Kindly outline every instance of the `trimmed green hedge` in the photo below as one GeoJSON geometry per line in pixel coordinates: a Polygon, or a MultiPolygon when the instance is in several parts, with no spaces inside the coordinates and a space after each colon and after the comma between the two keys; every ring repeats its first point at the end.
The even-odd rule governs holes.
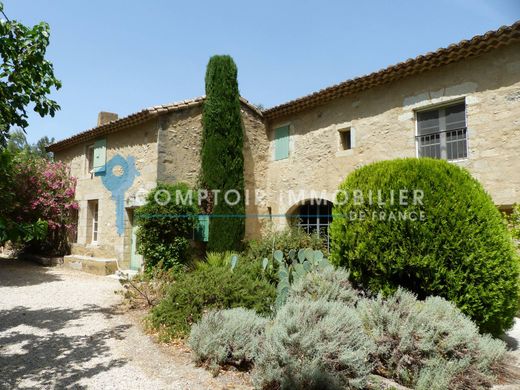
{"type": "Polygon", "coordinates": [[[430,295],[438,295],[451,301],[475,321],[483,332],[499,334],[512,325],[519,297],[519,262],[513,247],[511,237],[493,201],[480,184],[466,170],[445,161],[429,159],[399,159],[374,163],[353,172],[341,186],[334,212],[334,220],[331,226],[331,262],[350,269],[353,282],[375,291],[382,291],[387,294],[402,286],[416,293],[422,299],[430,295]],[[399,192],[403,189],[409,190],[408,205],[399,205],[399,192]],[[412,202],[413,190],[422,191],[422,199],[412,202]],[[354,198],[354,190],[362,191],[364,202],[354,198]],[[390,191],[394,191],[395,201],[390,203],[390,191]],[[384,202],[377,203],[378,189],[384,202]],[[372,201],[368,199],[370,192],[374,195],[372,201]]]}

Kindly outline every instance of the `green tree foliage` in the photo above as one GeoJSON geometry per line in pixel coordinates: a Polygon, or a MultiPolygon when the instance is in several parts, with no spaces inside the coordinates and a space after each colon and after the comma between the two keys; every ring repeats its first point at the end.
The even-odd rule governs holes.
{"type": "Polygon", "coordinates": [[[70,176],[70,171],[68,166],[62,162],[55,162],[30,153],[20,152],[14,156],[13,161],[10,189],[14,194],[14,198],[9,205],[10,211],[8,215],[10,220],[30,225],[44,220],[48,227],[47,234],[40,239],[31,240],[28,249],[35,253],[56,256],[62,256],[68,253],[70,248],[69,241],[70,234],[76,229],[74,216],[78,209],[78,203],[74,200],[75,196],[76,179],[70,176]]]}
{"type": "Polygon", "coordinates": [[[515,204],[510,214],[505,214],[506,222],[512,235],[516,240],[520,240],[520,204],[515,204]]]}
{"type": "MultiPolygon", "coordinates": [[[[210,190],[221,190],[219,196],[214,198],[206,210],[214,215],[210,220],[208,249],[214,251],[236,250],[240,249],[245,229],[245,221],[243,217],[245,212],[244,197],[243,129],[237,77],[237,69],[232,57],[225,55],[211,57],[209,61],[205,78],[206,98],[203,108],[203,135],[201,155],[202,162],[201,179],[201,187],[210,190]],[[231,205],[224,201],[223,194],[229,190],[236,190],[241,200],[235,205],[231,205]]],[[[236,200],[236,195],[230,194],[229,198],[232,203],[236,200]]]]}
{"type": "Polygon", "coordinates": [[[512,240],[498,210],[480,184],[464,169],[444,161],[429,159],[400,159],[370,164],[352,173],[339,188],[351,195],[357,189],[365,196],[365,200],[357,204],[353,196],[346,197],[340,192],[334,211],[334,220],[331,226],[331,262],[350,268],[352,281],[375,291],[392,292],[402,286],[416,293],[422,299],[432,295],[444,297],[455,304],[478,324],[481,331],[499,334],[512,325],[518,302],[519,261],[512,244],[512,240]],[[402,189],[423,191],[422,201],[413,202],[411,197],[401,206],[398,193],[402,189]],[[368,202],[369,193],[376,194],[381,191],[383,202],[368,202]],[[418,218],[423,211],[424,220],[411,220],[413,211],[418,218]],[[395,193],[395,202],[390,201],[390,191],[395,193]],[[399,217],[399,213],[406,213],[409,217],[399,217]],[[367,217],[359,218],[362,212],[367,217]]]}
{"type": "Polygon", "coordinates": [[[53,155],[52,152],[48,152],[46,148],[55,142],[55,138],[53,137],[50,138],[46,136],[45,136],[41,138],[35,143],[30,146],[32,153],[41,157],[49,159],[52,159],[53,155]]]}
{"type": "MultiPolygon", "coordinates": [[[[48,230],[47,222],[42,220],[33,213],[30,217],[26,215],[19,216],[21,210],[17,210],[16,205],[18,204],[20,195],[27,196],[27,193],[20,193],[17,186],[18,178],[17,172],[20,168],[19,163],[15,160],[15,156],[7,150],[0,150],[0,245],[3,245],[7,240],[17,244],[30,242],[36,240],[42,240],[46,237],[48,230]]],[[[28,193],[36,196],[33,190],[28,193]]]]}
{"type": "Polygon", "coordinates": [[[52,153],[46,151],[46,147],[50,145],[55,142],[54,136],[50,138],[46,136],[40,138],[35,144],[29,144],[27,140],[26,135],[24,131],[20,129],[17,129],[10,132],[8,141],[6,147],[12,154],[14,154],[22,152],[26,154],[30,154],[36,157],[40,157],[48,159],[52,159],[52,153]]]}
{"type": "Polygon", "coordinates": [[[77,208],[77,204],[74,200],[76,183],[75,178],[70,177],[69,170],[63,162],[54,162],[24,150],[12,154],[7,147],[0,152],[0,245],[9,240],[37,253],[52,255],[63,255],[67,253],[69,248],[68,238],[71,232],[76,228],[73,224],[73,216],[77,208]]]}
{"type": "MultiPolygon", "coordinates": [[[[12,127],[26,128],[28,124],[27,106],[33,105],[34,110],[42,116],[50,114],[52,117],[59,108],[57,103],[47,97],[53,88],[59,89],[62,85],[54,76],[52,64],[45,59],[46,49],[49,43],[49,26],[45,23],[41,23],[31,28],[25,26],[15,21],[9,20],[4,13],[3,5],[0,1],[0,12],[3,16],[0,20],[0,55],[2,59],[0,66],[0,148],[4,149],[9,138],[9,132],[12,127]]],[[[25,242],[44,238],[47,234],[47,222],[39,219],[33,221],[19,220],[12,219],[13,207],[17,199],[17,195],[13,185],[13,181],[16,175],[14,157],[20,150],[26,151],[30,149],[25,138],[25,134],[21,130],[14,134],[9,150],[2,150],[0,156],[0,242],[11,241],[21,241],[25,242]]]]}
{"type": "Polygon", "coordinates": [[[20,129],[16,129],[10,132],[8,142],[7,140],[6,148],[10,153],[15,154],[21,152],[29,152],[30,148],[24,131],[20,129]]]}
{"type": "MultiPolygon", "coordinates": [[[[2,59],[0,66],[0,146],[5,146],[8,138],[8,131],[14,126],[24,129],[28,126],[27,106],[33,105],[34,111],[43,117],[47,115],[53,116],[60,107],[55,101],[48,98],[52,88],[60,89],[61,83],[54,76],[53,65],[45,59],[46,50],[49,43],[49,25],[43,22],[36,25],[31,28],[8,18],[0,20],[0,55],[2,59]]],[[[0,2],[0,12],[3,12],[3,4],[0,2]]]]}
{"type": "Polygon", "coordinates": [[[145,257],[145,270],[150,273],[156,265],[166,269],[182,266],[190,260],[190,246],[189,241],[192,237],[198,211],[197,200],[193,197],[190,201],[187,197],[190,193],[194,194],[186,184],[180,183],[174,185],[160,184],[148,194],[146,204],[138,209],[135,214],[139,228],[137,234],[137,251],[145,257]]]}

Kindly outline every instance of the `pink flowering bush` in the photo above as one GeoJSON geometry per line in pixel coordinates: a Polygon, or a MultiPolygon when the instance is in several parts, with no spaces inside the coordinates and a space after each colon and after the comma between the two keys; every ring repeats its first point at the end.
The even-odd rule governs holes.
{"type": "Polygon", "coordinates": [[[74,198],[75,193],[76,179],[70,176],[69,168],[61,162],[55,162],[45,159],[20,153],[14,159],[12,178],[13,190],[16,195],[12,209],[12,218],[19,223],[33,223],[39,220],[45,221],[47,225],[47,233],[44,240],[34,240],[31,244],[31,249],[43,254],[52,255],[63,255],[69,251],[69,237],[75,232],[74,217],[78,209],[78,205],[74,198]]]}

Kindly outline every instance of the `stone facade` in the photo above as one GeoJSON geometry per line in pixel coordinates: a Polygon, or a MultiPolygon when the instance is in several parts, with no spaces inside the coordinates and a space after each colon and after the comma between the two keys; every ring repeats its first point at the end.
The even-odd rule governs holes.
{"type": "MultiPolygon", "coordinates": [[[[468,157],[452,162],[468,169],[484,186],[499,206],[507,207],[520,201],[520,43],[513,43],[474,57],[330,101],[284,117],[268,120],[248,104],[243,104],[242,112],[245,132],[244,153],[246,189],[250,197],[247,208],[246,239],[257,237],[270,222],[280,228],[288,223],[286,216],[297,210],[297,201],[286,196],[288,189],[297,192],[303,190],[307,198],[324,198],[333,202],[332,194],[349,173],[361,166],[379,160],[417,156],[416,133],[417,111],[457,102],[464,102],[467,128],[468,157]],[[289,158],[274,161],[275,128],[289,125],[289,158]],[[342,143],[340,131],[349,129],[352,143],[347,151],[342,143]]],[[[139,175],[125,194],[125,232],[118,235],[116,227],[116,204],[98,176],[90,174],[86,166],[88,147],[95,139],[74,144],[56,152],[55,157],[70,164],[72,174],[78,178],[77,195],[80,207],[78,238],[73,250],[77,255],[118,259],[124,268],[129,265],[133,208],[142,204],[144,196],[159,182],[185,182],[196,187],[200,167],[201,125],[202,105],[196,100],[181,109],[166,110],[141,123],[125,127],[105,135],[107,161],[117,155],[134,158],[139,175]],[[91,243],[92,228],[89,224],[89,203],[98,200],[98,242],[91,243]]]]}
{"type": "MultiPolygon", "coordinates": [[[[55,159],[66,162],[70,167],[72,176],[77,177],[76,198],[80,205],[78,224],[77,242],[73,244],[72,254],[84,257],[117,258],[122,269],[130,266],[133,209],[143,204],[146,194],[155,187],[157,182],[184,182],[196,187],[200,168],[200,149],[202,133],[202,108],[200,104],[184,109],[177,110],[141,124],[101,137],[106,140],[106,162],[117,156],[135,159],[135,167],[139,173],[132,185],[124,194],[124,233],[118,234],[116,226],[116,203],[111,193],[105,186],[100,175],[90,173],[88,167],[88,149],[97,139],[77,144],[55,153],[55,159]],[[93,242],[91,206],[93,200],[98,202],[98,229],[97,240],[93,242]]],[[[261,115],[244,105],[242,110],[245,133],[244,143],[245,189],[252,193],[258,188],[265,188],[266,183],[268,143],[261,115]]],[[[246,223],[246,238],[258,237],[262,221],[256,218],[247,218],[246,223]]],[[[266,210],[265,201],[259,205],[252,202],[246,209],[247,214],[257,214],[266,210]]]]}
{"type": "MultiPolygon", "coordinates": [[[[468,133],[468,158],[453,162],[466,168],[484,185],[498,206],[509,206],[520,201],[520,44],[513,44],[478,57],[456,63],[393,83],[339,99],[324,105],[277,120],[269,124],[270,156],[274,154],[274,129],[284,125],[290,125],[290,149],[289,158],[270,162],[267,181],[268,204],[272,206],[274,214],[283,215],[294,209],[294,204],[279,194],[291,190],[320,191],[333,192],[349,173],[358,167],[379,160],[417,156],[416,143],[416,110],[428,108],[459,101],[465,101],[468,133]],[[348,128],[352,131],[353,142],[351,150],[342,150],[339,131],[348,128]]],[[[284,225],[287,221],[282,217],[278,225],[284,225]]]]}
{"type": "Polygon", "coordinates": [[[158,156],[157,138],[158,128],[157,121],[150,121],[106,136],[106,161],[110,160],[117,155],[135,158],[135,166],[140,175],[135,178],[132,186],[126,191],[125,234],[119,235],[116,228],[116,205],[111,193],[103,184],[100,176],[88,172],[87,149],[94,141],[77,144],[72,147],[56,153],[55,158],[68,163],[71,169],[71,174],[77,178],[76,195],[80,207],[78,221],[77,243],[73,244],[72,254],[105,258],[116,258],[122,262],[121,267],[129,266],[129,233],[131,226],[131,210],[134,200],[143,196],[156,185],[158,156]],[[89,201],[98,201],[98,237],[97,242],[92,242],[89,209],[89,201]]]}
{"type": "MultiPolygon", "coordinates": [[[[159,134],[159,149],[158,182],[186,182],[195,188],[199,176],[200,166],[200,154],[202,135],[202,108],[200,106],[180,111],[164,116],[161,120],[161,130],[159,134]]],[[[266,180],[269,160],[268,155],[269,144],[266,134],[266,129],[261,117],[250,109],[244,106],[242,110],[242,117],[244,128],[244,174],[246,194],[249,193],[251,201],[246,207],[246,212],[249,216],[246,220],[246,239],[258,236],[264,222],[262,218],[257,218],[256,215],[267,213],[266,199],[258,199],[258,202],[253,201],[253,197],[257,190],[266,188],[266,180]]]]}

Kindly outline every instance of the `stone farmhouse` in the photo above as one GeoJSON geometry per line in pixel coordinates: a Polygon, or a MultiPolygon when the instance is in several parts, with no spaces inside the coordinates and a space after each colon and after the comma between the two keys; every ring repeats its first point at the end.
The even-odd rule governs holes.
{"type": "MultiPolygon", "coordinates": [[[[249,194],[261,194],[246,207],[246,238],[256,237],[269,223],[279,227],[296,222],[309,231],[318,231],[327,236],[334,191],[347,175],[358,167],[378,160],[408,157],[431,157],[445,159],[468,169],[484,186],[499,207],[506,209],[520,201],[520,22],[408,60],[367,75],[349,80],[266,110],[260,110],[245,99],[241,100],[245,137],[244,150],[246,189],[249,194]],[[315,190],[319,195],[306,193],[298,200],[282,195],[289,190],[297,192],[315,190]],[[309,201],[317,197],[323,198],[319,204],[309,201]]],[[[113,113],[99,113],[97,126],[55,143],[48,148],[56,158],[69,164],[72,175],[77,177],[78,227],[72,250],[66,261],[79,268],[103,273],[113,272],[117,260],[119,267],[139,269],[142,260],[136,252],[134,209],[143,203],[144,196],[159,182],[185,182],[195,186],[200,166],[201,120],[204,97],[152,107],[122,118],[113,113]]],[[[204,219],[196,237],[205,240],[204,219]]]]}

